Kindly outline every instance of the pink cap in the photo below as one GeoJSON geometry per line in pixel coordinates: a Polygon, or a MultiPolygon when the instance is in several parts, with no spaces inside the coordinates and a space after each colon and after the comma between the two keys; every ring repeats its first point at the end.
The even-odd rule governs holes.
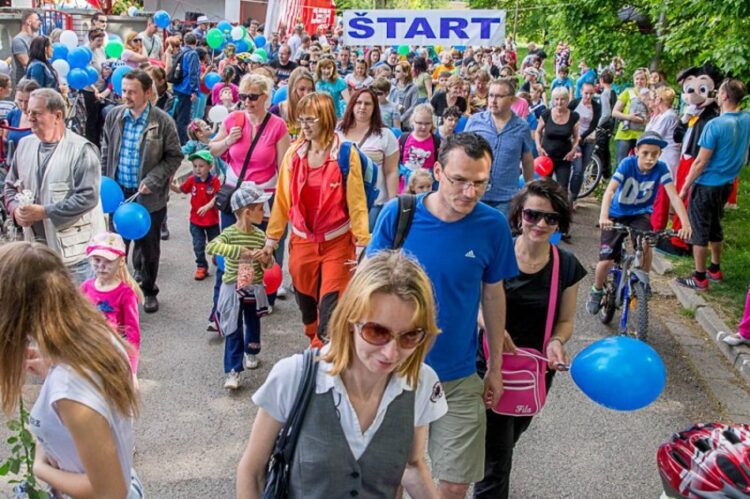
{"type": "Polygon", "coordinates": [[[108,232],[102,232],[93,237],[86,249],[87,256],[100,256],[110,261],[118,258],[126,256],[126,246],[121,236],[117,234],[108,232]]]}

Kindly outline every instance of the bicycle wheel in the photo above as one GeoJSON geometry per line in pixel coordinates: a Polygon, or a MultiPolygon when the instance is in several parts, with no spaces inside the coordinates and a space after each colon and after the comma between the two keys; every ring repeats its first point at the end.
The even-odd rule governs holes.
{"type": "Polygon", "coordinates": [[[597,155],[593,154],[590,162],[584,167],[583,176],[583,183],[578,198],[586,197],[592,194],[601,180],[602,176],[601,161],[597,155]]]}
{"type": "Polygon", "coordinates": [[[639,281],[635,281],[632,286],[635,312],[635,318],[636,320],[634,333],[634,337],[643,341],[647,341],[649,324],[648,305],[648,298],[645,284],[639,281]]]}
{"type": "Polygon", "coordinates": [[[613,274],[609,273],[604,288],[604,295],[602,299],[602,306],[598,315],[600,322],[604,324],[609,324],[614,316],[616,309],[616,287],[613,274]]]}

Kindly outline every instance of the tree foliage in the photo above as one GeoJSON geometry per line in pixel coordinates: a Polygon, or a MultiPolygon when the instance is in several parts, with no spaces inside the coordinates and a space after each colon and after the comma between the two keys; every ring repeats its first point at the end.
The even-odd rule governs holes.
{"type": "MultiPolygon", "coordinates": [[[[608,64],[615,55],[623,58],[629,70],[642,66],[655,66],[673,77],[681,68],[711,62],[728,72],[746,81],[750,78],[750,42],[746,39],[750,29],[750,0],[728,0],[716,1],[694,0],[519,0],[518,36],[523,39],[549,42],[547,49],[551,52],[559,40],[568,41],[574,48],[576,59],[584,58],[591,65],[608,64]],[[663,48],[658,60],[654,60],[659,44],[663,48]],[[630,14],[630,19],[623,21],[626,14],[630,14]]],[[[512,33],[516,0],[468,0],[471,8],[497,8],[507,10],[507,31],[512,33]]]]}

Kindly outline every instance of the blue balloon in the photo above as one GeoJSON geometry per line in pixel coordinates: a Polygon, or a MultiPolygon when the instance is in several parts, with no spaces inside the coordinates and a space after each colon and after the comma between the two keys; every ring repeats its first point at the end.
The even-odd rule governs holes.
{"type": "Polygon", "coordinates": [[[266,45],[267,41],[265,37],[262,35],[257,35],[254,40],[257,49],[258,48],[262,48],[266,45]]]}
{"type": "Polygon", "coordinates": [[[131,240],[137,240],[143,238],[148,232],[151,226],[151,218],[147,209],[141,205],[135,202],[129,202],[119,206],[114,213],[113,217],[113,221],[115,229],[124,239],[131,240]]]}
{"type": "Polygon", "coordinates": [[[85,46],[81,46],[80,48],[84,50],[86,52],[88,59],[87,65],[89,63],[90,63],[93,57],[93,52],[89,47],[85,46]]]}
{"type": "Polygon", "coordinates": [[[67,55],[68,57],[69,50],[67,46],[63,44],[58,42],[53,44],[53,52],[52,61],[56,60],[61,59],[67,60],[67,55]]]}
{"type": "Polygon", "coordinates": [[[77,47],[71,50],[70,50],[67,57],[67,61],[71,69],[77,68],[81,69],[85,68],[88,64],[90,60],[89,54],[81,47],[77,47]]]}
{"type": "Polygon", "coordinates": [[[153,14],[154,24],[158,27],[164,29],[168,27],[171,21],[170,16],[165,10],[160,10],[153,14]]]}
{"type": "Polygon", "coordinates": [[[466,116],[461,116],[459,119],[455,128],[455,132],[463,132],[466,126],[468,119],[466,116]]]}
{"type": "Polygon", "coordinates": [[[523,174],[520,174],[518,178],[518,185],[519,189],[525,188],[524,187],[526,183],[523,174]]]}
{"type": "Polygon", "coordinates": [[[133,70],[128,66],[120,66],[113,73],[111,79],[113,87],[117,95],[122,95],[122,80],[125,75],[133,70]]]}
{"type": "Polygon", "coordinates": [[[208,89],[212,89],[215,85],[221,81],[221,77],[218,73],[214,72],[210,72],[205,75],[204,79],[204,83],[208,89]]]}
{"type": "Polygon", "coordinates": [[[288,99],[288,86],[285,85],[279,88],[274,94],[272,98],[272,104],[276,105],[288,99]]]}
{"type": "Polygon", "coordinates": [[[401,139],[400,138],[402,135],[402,131],[401,129],[396,127],[392,127],[391,129],[397,139],[401,139]]]}
{"type": "Polygon", "coordinates": [[[90,86],[96,83],[99,79],[99,74],[94,67],[90,66],[86,66],[85,70],[88,76],[88,80],[90,86]]]}
{"type": "Polygon", "coordinates": [[[118,41],[122,42],[123,41],[121,37],[118,35],[113,33],[108,35],[108,40],[111,41],[118,41]]]}
{"type": "Polygon", "coordinates": [[[66,78],[69,86],[76,90],[81,90],[89,85],[89,75],[85,69],[75,68],[70,70],[66,78]]]}
{"type": "Polygon", "coordinates": [[[550,238],[550,244],[554,245],[558,245],[562,238],[562,234],[558,231],[555,231],[550,238]]]}
{"type": "Polygon", "coordinates": [[[121,188],[116,181],[109,177],[101,177],[100,194],[102,206],[104,213],[114,213],[124,200],[124,194],[121,188]]]}
{"type": "Polygon", "coordinates": [[[664,389],[666,382],[666,370],[663,362],[658,353],[649,344],[626,336],[603,338],[588,346],[575,357],[570,372],[575,383],[589,398],[607,408],[623,411],[633,411],[647,406],[657,399],[664,389]]]}
{"type": "Polygon", "coordinates": [[[231,23],[226,20],[219,22],[216,27],[222,32],[222,33],[227,34],[231,33],[232,27],[231,23]]]}
{"type": "Polygon", "coordinates": [[[250,51],[250,46],[248,42],[243,39],[241,40],[236,41],[232,42],[235,44],[236,49],[236,53],[240,54],[241,53],[250,51]]]}
{"type": "Polygon", "coordinates": [[[224,264],[225,266],[224,258],[223,256],[217,255],[216,258],[216,264],[217,268],[221,270],[223,273],[224,269],[224,264]]]}

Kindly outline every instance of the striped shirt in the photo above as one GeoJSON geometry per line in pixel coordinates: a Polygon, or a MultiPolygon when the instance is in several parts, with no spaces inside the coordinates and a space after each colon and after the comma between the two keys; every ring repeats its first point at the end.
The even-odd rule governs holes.
{"type": "Polygon", "coordinates": [[[124,119],[122,139],[120,151],[120,158],[116,175],[117,181],[123,188],[137,188],[140,178],[140,141],[147,124],[151,106],[150,103],[141,115],[135,120],[132,114],[132,112],[129,108],[124,114],[124,119]]]}
{"type": "MultiPolygon", "coordinates": [[[[232,225],[224,230],[221,234],[212,240],[207,246],[206,250],[209,255],[218,255],[224,257],[224,274],[222,280],[223,284],[231,284],[236,283],[240,257],[241,248],[247,248],[251,250],[260,249],[264,247],[266,239],[265,233],[254,225],[251,232],[243,232],[238,229],[236,225],[232,225]]],[[[262,284],[264,271],[262,265],[257,261],[253,261],[254,275],[253,284],[262,284]]]]}

